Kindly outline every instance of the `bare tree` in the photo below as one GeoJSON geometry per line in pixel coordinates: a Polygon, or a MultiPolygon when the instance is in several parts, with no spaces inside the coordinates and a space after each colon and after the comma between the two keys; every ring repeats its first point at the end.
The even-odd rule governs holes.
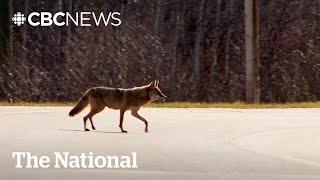
{"type": "Polygon", "coordinates": [[[157,3],[155,8],[156,14],[155,13],[154,28],[154,33],[155,35],[159,35],[159,32],[161,32],[160,27],[161,29],[163,18],[163,14],[164,4],[164,0],[157,0],[157,3]]]}
{"type": "Polygon", "coordinates": [[[10,8],[10,0],[4,0],[0,2],[0,64],[2,64],[6,62],[7,57],[9,57],[11,47],[11,40],[10,36],[11,30],[9,21],[10,13],[11,13],[10,8]]]}
{"type": "MultiPolygon", "coordinates": [[[[22,46],[23,50],[22,53],[22,60],[24,61],[27,59],[26,54],[27,56],[26,50],[27,52],[27,40],[28,32],[27,34],[28,28],[28,26],[26,26],[21,30],[22,32],[22,46]]],[[[25,0],[24,3],[24,14],[28,14],[29,10],[29,0],[25,0]]]]}
{"type": "Polygon", "coordinates": [[[204,34],[204,14],[205,0],[201,0],[199,3],[198,18],[196,24],[196,32],[194,45],[193,54],[193,79],[195,84],[195,88],[197,88],[200,80],[200,70],[202,47],[202,42],[204,34]]]}
{"type": "MultiPolygon", "coordinates": [[[[215,33],[215,39],[216,39],[214,43],[213,54],[213,58],[210,69],[210,74],[209,87],[212,87],[214,82],[215,76],[217,72],[216,71],[216,67],[218,59],[218,46],[220,42],[219,39],[219,35],[220,35],[218,30],[216,30],[215,33]]],[[[214,26],[219,28],[219,27],[221,20],[221,0],[217,0],[216,7],[215,22],[214,26]]]]}
{"type": "MultiPolygon", "coordinates": [[[[61,27],[54,26],[31,28],[26,25],[18,27],[0,22],[1,41],[0,47],[3,47],[3,27],[10,31],[11,38],[5,38],[7,43],[13,45],[10,62],[0,65],[0,98],[8,98],[15,97],[14,100],[48,101],[53,100],[73,100],[86,88],[97,85],[119,86],[126,85],[130,86],[156,78],[160,78],[171,100],[178,101],[190,100],[211,102],[244,100],[248,98],[247,102],[258,102],[261,90],[261,101],[269,102],[307,101],[320,99],[320,68],[319,61],[320,55],[319,26],[320,18],[317,13],[320,9],[320,1],[298,1],[282,0],[259,1],[260,33],[258,33],[257,12],[257,0],[238,1],[204,0],[193,1],[189,0],[140,0],[136,3],[132,0],[84,1],[68,0],[47,1],[43,0],[2,0],[0,4],[0,14],[7,13],[4,17],[8,23],[11,16],[10,9],[3,10],[13,2],[12,9],[25,12],[36,9],[43,10],[76,12],[90,9],[94,11],[109,10],[121,12],[122,25],[118,27],[95,27],[79,28],[75,26],[61,27]],[[259,62],[258,34],[260,37],[261,51],[261,66],[259,62]],[[244,2],[246,3],[247,20],[244,24],[244,2]],[[247,36],[244,36],[245,24],[247,28],[247,36]],[[244,50],[247,39],[246,54],[244,50]]],[[[9,58],[8,54],[1,60],[9,58]]]]}
{"type": "MultiPolygon", "coordinates": [[[[230,51],[231,37],[233,32],[232,21],[232,16],[234,12],[234,0],[230,0],[229,5],[228,12],[229,24],[226,35],[225,50],[224,56],[225,62],[225,68],[224,78],[227,83],[229,80],[229,73],[230,67],[229,69],[230,59],[230,51]]],[[[230,85],[228,84],[227,84],[228,86],[230,85]]]]}
{"type": "Polygon", "coordinates": [[[258,9],[258,0],[245,0],[245,45],[246,53],[245,51],[246,61],[246,103],[259,103],[260,101],[259,68],[260,64],[259,57],[259,32],[258,9]]]}
{"type": "MultiPolygon", "coordinates": [[[[70,48],[72,33],[70,24],[67,28],[67,35],[66,50],[66,59],[67,61],[70,60],[70,52],[71,48],[70,48]]],[[[68,0],[68,12],[72,14],[74,10],[74,0],[68,0]]]]}

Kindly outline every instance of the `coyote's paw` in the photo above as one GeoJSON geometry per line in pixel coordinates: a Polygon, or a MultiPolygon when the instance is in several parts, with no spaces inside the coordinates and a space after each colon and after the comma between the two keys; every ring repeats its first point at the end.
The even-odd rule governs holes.
{"type": "Polygon", "coordinates": [[[91,131],[87,128],[85,128],[85,131],[91,131]]]}
{"type": "Polygon", "coordinates": [[[122,130],[123,133],[129,133],[125,130],[122,130]]]}

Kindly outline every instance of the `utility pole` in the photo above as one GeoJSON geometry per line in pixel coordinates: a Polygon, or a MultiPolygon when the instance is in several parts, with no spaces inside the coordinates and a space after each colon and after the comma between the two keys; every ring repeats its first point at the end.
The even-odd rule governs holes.
{"type": "Polygon", "coordinates": [[[260,79],[259,70],[260,66],[259,51],[259,23],[258,4],[258,0],[245,0],[245,37],[245,45],[246,77],[246,95],[245,99],[246,103],[260,103],[260,79]]]}

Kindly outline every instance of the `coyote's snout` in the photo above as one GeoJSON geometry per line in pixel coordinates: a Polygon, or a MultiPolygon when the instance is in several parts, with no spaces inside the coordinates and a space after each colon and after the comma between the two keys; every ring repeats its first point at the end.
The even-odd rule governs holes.
{"type": "Polygon", "coordinates": [[[73,116],[77,114],[83,110],[90,103],[91,108],[90,112],[83,118],[85,132],[90,130],[86,126],[86,121],[89,119],[91,123],[93,131],[95,128],[92,119],[94,115],[102,111],[106,106],[113,109],[120,109],[120,121],[119,126],[122,132],[128,132],[123,129],[123,122],[124,114],[127,110],[131,110],[132,115],[145,123],[145,132],[148,132],[148,123],[146,119],[139,115],[138,111],[142,106],[147,104],[152,101],[159,100],[164,101],[167,97],[163,94],[158,86],[160,81],[154,81],[149,84],[144,86],[127,89],[119,88],[101,87],[97,87],[91,88],[85,92],[82,96],[78,101],[75,107],[69,112],[69,116],[73,116]]]}

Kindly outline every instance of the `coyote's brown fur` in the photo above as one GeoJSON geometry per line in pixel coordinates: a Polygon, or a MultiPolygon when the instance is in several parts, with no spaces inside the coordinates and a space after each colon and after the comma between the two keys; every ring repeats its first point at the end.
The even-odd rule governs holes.
{"type": "Polygon", "coordinates": [[[148,132],[148,123],[145,118],[139,115],[138,111],[140,107],[152,101],[159,100],[165,100],[166,96],[162,93],[158,86],[159,81],[154,81],[149,84],[144,86],[127,89],[119,88],[101,87],[97,87],[91,88],[85,92],[82,96],[78,101],[75,107],[69,112],[69,116],[73,116],[81,112],[89,103],[91,106],[91,111],[83,118],[84,124],[84,131],[90,131],[86,126],[86,121],[89,119],[91,123],[93,131],[95,127],[91,118],[96,114],[102,111],[106,106],[113,109],[120,109],[120,121],[119,126],[122,132],[128,132],[123,129],[123,117],[126,110],[131,110],[132,115],[145,123],[145,132],[148,132]]]}

